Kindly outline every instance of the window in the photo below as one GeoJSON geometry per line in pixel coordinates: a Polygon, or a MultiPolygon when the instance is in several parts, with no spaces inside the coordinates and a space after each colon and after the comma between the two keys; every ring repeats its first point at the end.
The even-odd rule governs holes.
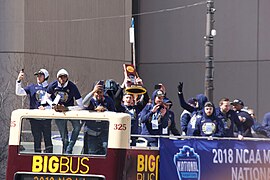
{"type": "Polygon", "coordinates": [[[109,128],[109,122],[102,120],[97,120],[59,119],[46,119],[24,118],[22,121],[22,123],[19,152],[22,153],[36,154],[40,153],[59,154],[71,154],[78,155],[82,154],[95,155],[106,155],[107,151],[109,128]]]}

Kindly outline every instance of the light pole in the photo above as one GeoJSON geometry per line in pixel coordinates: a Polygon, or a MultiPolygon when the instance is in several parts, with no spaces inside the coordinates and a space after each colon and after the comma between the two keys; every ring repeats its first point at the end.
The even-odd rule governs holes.
{"type": "Polygon", "coordinates": [[[135,25],[134,21],[134,17],[132,17],[131,20],[131,26],[129,30],[130,35],[131,51],[131,57],[133,66],[136,68],[136,64],[135,53],[135,30],[134,25],[135,27],[134,23],[135,25]]]}
{"type": "Polygon", "coordinates": [[[214,61],[213,52],[213,44],[214,36],[216,35],[216,31],[214,28],[214,12],[216,11],[214,7],[214,3],[213,0],[208,0],[207,2],[207,6],[206,25],[206,36],[204,37],[205,39],[205,61],[206,65],[205,70],[205,95],[208,97],[209,101],[213,102],[214,80],[214,70],[213,59],[214,61]]]}

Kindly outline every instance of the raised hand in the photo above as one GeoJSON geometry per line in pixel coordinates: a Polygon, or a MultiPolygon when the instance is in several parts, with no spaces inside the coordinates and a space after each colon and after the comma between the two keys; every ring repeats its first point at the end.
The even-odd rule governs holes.
{"type": "Polygon", "coordinates": [[[181,93],[183,92],[183,82],[179,82],[178,88],[178,92],[181,93]]]}
{"type": "Polygon", "coordinates": [[[22,71],[21,70],[18,76],[17,81],[20,81],[24,79],[24,72],[22,71]]]}

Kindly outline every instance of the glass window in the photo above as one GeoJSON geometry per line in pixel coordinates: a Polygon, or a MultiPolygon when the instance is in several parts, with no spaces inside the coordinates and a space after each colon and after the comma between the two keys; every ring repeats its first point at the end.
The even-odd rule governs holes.
{"type": "Polygon", "coordinates": [[[106,155],[107,151],[109,128],[109,122],[102,120],[84,120],[70,119],[72,120],[64,119],[44,119],[24,118],[22,121],[20,144],[19,153],[42,153],[65,154],[71,154],[78,155],[82,154],[95,155],[106,155]]]}

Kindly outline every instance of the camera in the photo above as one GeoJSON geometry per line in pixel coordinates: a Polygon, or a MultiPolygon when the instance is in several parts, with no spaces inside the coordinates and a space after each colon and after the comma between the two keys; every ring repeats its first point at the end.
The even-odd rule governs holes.
{"type": "Polygon", "coordinates": [[[159,107],[159,109],[164,109],[164,105],[162,104],[160,104],[159,107]]]}
{"type": "Polygon", "coordinates": [[[96,84],[101,85],[103,86],[104,84],[104,80],[101,80],[96,84]]]}

